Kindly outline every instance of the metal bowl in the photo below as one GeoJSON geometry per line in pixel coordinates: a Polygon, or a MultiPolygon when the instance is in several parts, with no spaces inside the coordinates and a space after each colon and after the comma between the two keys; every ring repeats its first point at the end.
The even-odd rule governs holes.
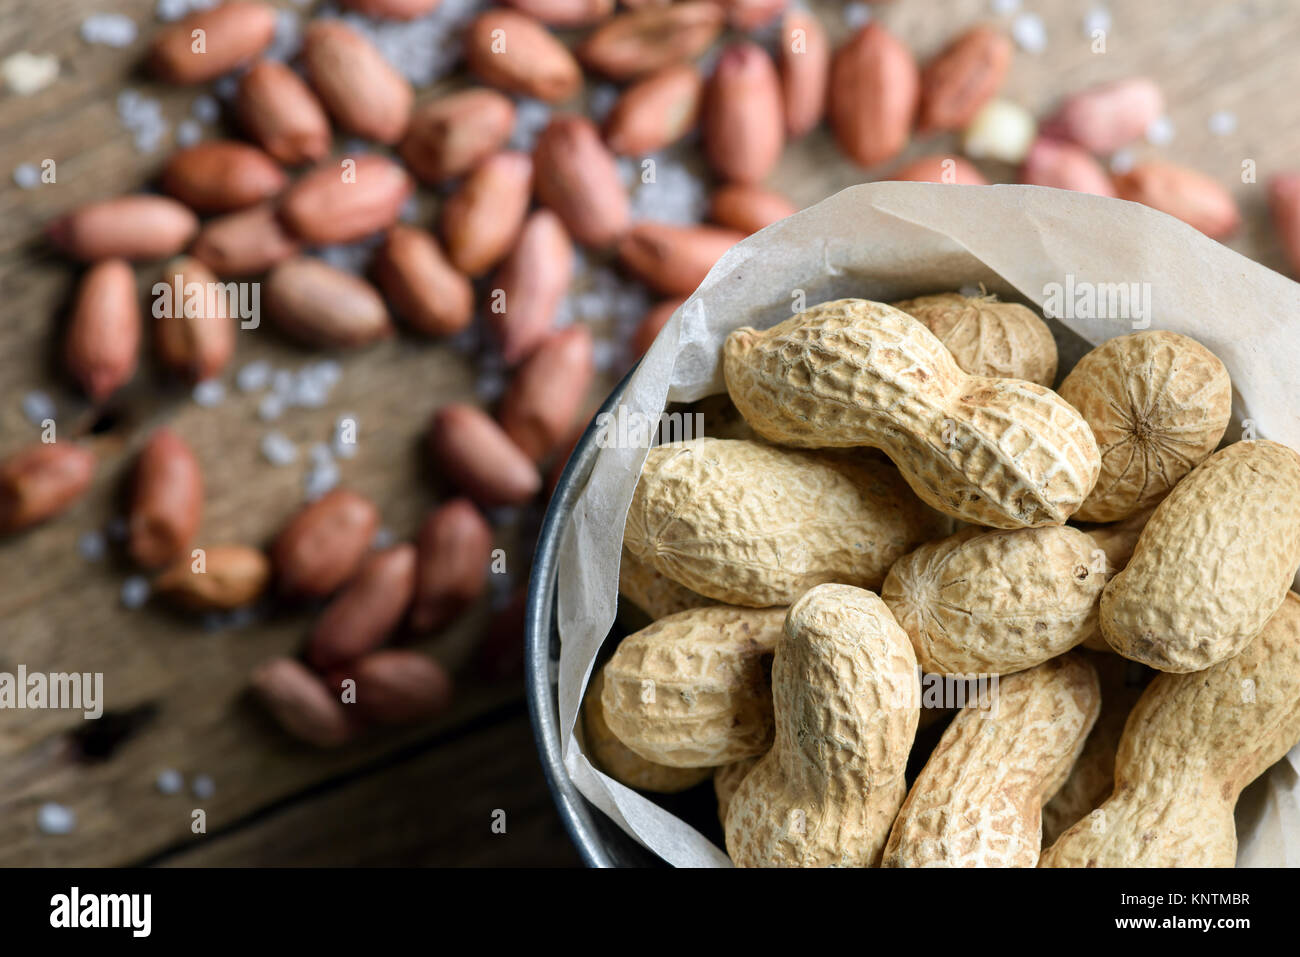
{"type": "MultiPolygon", "coordinates": [[[[663,861],[628,835],[581,795],[569,778],[562,761],[558,708],[557,664],[559,656],[560,639],[555,617],[559,550],[563,530],[598,453],[594,418],[572,453],[549,504],[537,542],[529,588],[525,625],[525,679],[529,709],[536,742],[550,789],[567,832],[588,866],[602,867],[663,865],[663,861]]],[[[630,372],[608,397],[599,412],[612,412],[625,391],[630,372]]]]}

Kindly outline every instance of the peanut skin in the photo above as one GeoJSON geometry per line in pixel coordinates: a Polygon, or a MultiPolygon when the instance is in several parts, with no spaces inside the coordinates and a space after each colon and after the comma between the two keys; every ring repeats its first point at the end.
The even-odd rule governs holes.
{"type": "Polygon", "coordinates": [[[289,595],[322,597],[330,594],[350,578],[362,562],[379,522],[378,509],[367,499],[357,493],[344,489],[335,489],[299,511],[278,535],[270,550],[270,556],[282,591],[289,595]]]}
{"type": "Polygon", "coordinates": [[[0,534],[9,534],[46,521],[68,508],[82,496],[92,481],[96,465],[95,454],[84,448],[65,442],[33,444],[0,461],[0,534]]]}
{"type": "Polygon", "coordinates": [[[878,588],[893,561],[942,532],[945,522],[910,494],[895,469],[873,455],[828,455],[780,449],[756,442],[704,438],[651,449],[627,517],[624,545],[632,556],[697,593],[726,603],[754,607],[786,604],[817,583],[836,581],[878,588]]]}
{"type": "Polygon", "coordinates": [[[725,822],[726,848],[735,865],[743,867],[876,866],[906,789],[904,771],[917,726],[919,694],[915,657],[908,639],[876,595],[847,585],[825,584],[809,590],[789,610],[775,656],[772,679],[776,729],[773,747],[744,778],[730,803],[725,822]]]}
{"type": "Polygon", "coordinates": [[[1300,597],[1290,591],[1257,638],[1238,655],[1195,674],[1158,674],[1138,701],[1125,726],[1115,763],[1114,792],[1097,810],[1071,827],[1043,854],[1040,867],[1234,867],[1237,843],[1233,811],[1241,791],[1300,741],[1300,597]]]}
{"type": "Polygon", "coordinates": [[[201,571],[197,570],[195,560],[189,555],[182,556],[160,574],[153,582],[154,591],[180,607],[195,611],[234,609],[250,603],[264,592],[271,575],[270,562],[262,550],[242,545],[218,545],[206,547],[201,571]]]}
{"type": "Polygon", "coordinates": [[[1211,456],[1176,485],[1145,524],[1129,564],[1109,582],[1101,598],[1100,618],[1103,637],[1117,653],[1162,671],[1182,673],[1201,671],[1243,651],[1282,602],[1300,563],[1300,454],[1278,443],[1260,440],[1236,442],[1211,456]]]}
{"type": "Polygon", "coordinates": [[[201,468],[188,444],[170,429],[160,428],[154,432],[140,453],[136,468],[134,494],[129,517],[129,550],[136,562],[148,569],[161,566],[181,556],[196,535],[202,515],[203,485],[201,468]]]}
{"type": "Polygon", "coordinates": [[[1078,412],[1044,386],[1022,380],[971,376],[962,371],[940,340],[914,318],[884,304],[848,299],[819,304],[763,332],[744,327],[730,333],[724,347],[724,373],[731,398],[755,431],[770,441],[801,447],[877,446],[892,459],[916,494],[934,508],[961,520],[1001,528],[1062,524],[1079,506],[1096,483],[1100,456],[1090,428],[1078,412]]]}
{"type": "Polygon", "coordinates": [[[1101,700],[1096,671],[1082,656],[1070,654],[1000,680],[994,710],[983,711],[974,705],[962,709],[950,724],[914,784],[895,821],[884,854],[883,867],[1034,867],[1041,851],[1041,808],[1067,777],[1097,717],[1101,700]]]}
{"type": "Polygon", "coordinates": [[[755,610],[716,605],[682,612],[663,619],[625,638],[604,668],[605,686],[601,697],[605,720],[617,739],[645,760],[673,767],[711,767],[763,753],[772,743],[772,700],[768,674],[772,652],[779,638],[785,614],[784,608],[755,610]]]}
{"type": "Polygon", "coordinates": [[[401,544],[369,556],[362,565],[356,576],[328,605],[313,630],[308,647],[308,657],[313,666],[323,671],[359,657],[379,646],[404,617],[414,595],[416,570],[416,548],[409,544],[401,544]]]}

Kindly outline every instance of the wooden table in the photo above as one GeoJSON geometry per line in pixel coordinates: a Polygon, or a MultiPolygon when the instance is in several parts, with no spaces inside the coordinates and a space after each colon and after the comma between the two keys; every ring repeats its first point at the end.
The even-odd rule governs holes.
{"type": "MultiPolygon", "coordinates": [[[[163,90],[142,77],[136,65],[153,22],[154,0],[0,0],[0,58],[21,49],[58,54],[63,73],[55,85],[34,96],[0,98],[0,385],[0,454],[36,437],[19,406],[23,395],[40,388],[57,399],[63,435],[88,434],[102,461],[92,493],[61,519],[0,545],[0,670],[104,672],[108,716],[96,723],[64,711],[0,712],[0,864],[575,864],[542,779],[518,682],[483,683],[465,665],[490,610],[483,606],[427,647],[463,673],[455,710],[437,721],[326,753],[301,746],[276,729],[246,693],[247,673],[260,659],[299,650],[310,615],[278,611],[245,628],[211,633],[156,606],[129,612],[118,596],[129,567],[117,557],[93,564],[78,556],[78,536],[121,513],[120,493],[133,453],[150,427],[167,421],[189,439],[203,464],[208,490],[201,540],[265,542],[301,501],[303,464],[275,469],[260,457],[256,397],[233,390],[218,408],[201,408],[149,363],[105,413],[87,408],[59,373],[57,346],[75,269],[43,247],[38,231],[53,216],[82,202],[137,188],[154,176],[166,151],[141,156],[116,118],[115,96],[127,84],[162,99],[172,125],[185,116],[196,92],[163,90]],[[85,45],[76,34],[81,19],[94,10],[128,13],[142,27],[140,39],[126,51],[85,45]],[[217,790],[207,799],[159,793],[154,778],[164,768],[212,776],[217,790]],[[36,828],[38,807],[49,800],[71,807],[79,819],[71,835],[47,836],[36,828]],[[7,177],[20,162],[57,161],[57,183],[24,191],[7,177]],[[191,811],[205,809],[207,833],[191,833],[191,811]],[[492,815],[506,811],[506,834],[492,833],[492,815]]],[[[1081,24],[1089,3],[1025,2],[1046,21],[1050,46],[1041,56],[1018,52],[1005,94],[1042,114],[1067,90],[1142,71],[1157,77],[1167,94],[1177,137],[1165,148],[1142,148],[1196,166],[1232,187],[1247,217],[1232,247],[1277,269],[1282,258],[1268,226],[1262,182],[1300,155],[1300,101],[1287,94],[1300,78],[1292,53],[1300,42],[1300,8],[1283,0],[1227,5],[1205,0],[1115,4],[1105,55],[1094,54],[1081,24]],[[1211,134],[1207,118],[1221,109],[1237,116],[1235,134],[1211,134]],[[1260,184],[1240,183],[1242,160],[1255,160],[1260,184]]],[[[385,525],[404,538],[445,491],[420,466],[419,439],[429,413],[443,402],[475,396],[476,372],[464,353],[403,337],[342,359],[345,372],[326,409],[289,411],[275,426],[300,445],[328,439],[335,418],[346,409],[361,421],[360,454],[342,465],[344,483],[380,502],[385,525]]],[[[840,159],[824,131],[789,149],[772,183],[803,205],[887,171],[859,171],[840,159]]],[[[926,58],[962,26],[993,17],[987,0],[898,0],[876,13],[926,58]]],[[[525,581],[536,510],[498,519],[497,544],[506,549],[513,586],[525,581]]],[[[264,329],[240,335],[235,368],[256,357],[294,368],[315,358],[264,329]]],[[[846,32],[833,2],[818,7],[837,37],[846,32]]],[[[908,157],[952,147],[939,139],[910,147],[908,157]]],[[[138,271],[142,295],[157,277],[145,266],[138,271]]],[[[985,165],[991,178],[1009,180],[1012,171],[985,165]]]]}

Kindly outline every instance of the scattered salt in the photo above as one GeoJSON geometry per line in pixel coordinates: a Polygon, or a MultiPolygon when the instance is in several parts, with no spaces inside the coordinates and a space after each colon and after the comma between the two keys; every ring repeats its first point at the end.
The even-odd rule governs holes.
{"type": "Polygon", "coordinates": [[[308,501],[314,501],[324,495],[335,487],[340,479],[340,472],[337,465],[332,461],[316,465],[309,470],[304,479],[304,494],[308,501]]]}
{"type": "Polygon", "coordinates": [[[39,426],[44,424],[45,420],[54,420],[57,416],[57,411],[54,401],[46,392],[34,390],[25,394],[20,405],[24,415],[31,424],[39,426]]]}
{"type": "Polygon", "coordinates": [[[277,431],[267,432],[260,444],[260,448],[263,455],[272,465],[281,466],[290,464],[297,460],[298,454],[296,445],[286,436],[282,433],[277,431]]]}
{"type": "Polygon", "coordinates": [[[206,408],[218,406],[223,402],[226,396],[226,389],[224,383],[216,379],[210,379],[197,384],[192,391],[192,397],[196,404],[206,408]]]}
{"type": "Polygon", "coordinates": [[[155,10],[156,18],[164,22],[174,22],[184,18],[190,11],[189,0],[158,0],[155,10]]]}
{"type": "Polygon", "coordinates": [[[91,15],[82,21],[80,28],[80,35],[85,42],[119,48],[128,46],[135,41],[138,31],[135,22],[123,14],[101,13],[91,15]]]}
{"type": "Polygon", "coordinates": [[[76,825],[76,815],[74,811],[60,804],[53,802],[46,802],[39,807],[37,818],[37,826],[44,833],[50,835],[64,835],[72,832],[76,825]]]}
{"type": "Polygon", "coordinates": [[[269,383],[273,369],[267,360],[254,360],[241,367],[236,375],[236,386],[242,392],[248,393],[265,389],[269,383]]]}
{"type": "Polygon", "coordinates": [[[1097,6],[1090,9],[1083,20],[1083,28],[1085,36],[1091,37],[1098,31],[1105,33],[1110,31],[1112,20],[1109,10],[1104,7],[1097,6]]]}
{"type": "Polygon", "coordinates": [[[1045,24],[1037,14],[1029,13],[1024,13],[1017,16],[1013,21],[1011,31],[1013,38],[1020,47],[1027,52],[1034,54],[1041,54],[1047,47],[1047,36],[1045,24]]]}
{"type": "Polygon", "coordinates": [[[351,12],[342,16],[344,21],[371,40],[390,63],[416,86],[427,86],[454,71],[463,56],[462,35],[471,20],[490,5],[486,0],[443,0],[432,13],[414,20],[401,22],[371,19],[351,12]]]}
{"type": "Polygon", "coordinates": [[[95,562],[102,560],[107,552],[107,541],[105,535],[97,530],[90,530],[82,533],[78,539],[78,552],[84,560],[95,562]]]}
{"type": "Polygon", "coordinates": [[[218,99],[224,101],[230,101],[236,96],[239,86],[239,76],[236,74],[227,74],[217,79],[213,85],[213,91],[218,99]]]}
{"type": "Polygon", "coordinates": [[[535,145],[537,138],[550,121],[553,112],[550,105],[535,99],[523,98],[516,105],[516,118],[509,144],[513,149],[531,151],[535,145]]]}
{"type": "Polygon", "coordinates": [[[200,799],[207,799],[212,797],[215,792],[215,784],[212,778],[205,774],[199,774],[194,777],[191,783],[191,786],[194,796],[200,799]]]}
{"type": "Polygon", "coordinates": [[[1175,128],[1171,119],[1167,116],[1161,116],[1154,120],[1148,127],[1145,134],[1147,141],[1153,145],[1162,146],[1169,144],[1173,140],[1175,133],[1175,128]]]}
{"type": "Polygon", "coordinates": [[[275,393],[266,396],[259,402],[258,415],[262,421],[274,421],[282,415],[286,404],[284,399],[275,393]]]}
{"type": "Polygon", "coordinates": [[[208,124],[214,123],[219,119],[221,110],[219,101],[207,93],[198,95],[192,102],[190,112],[192,117],[201,123],[208,124]]]}
{"type": "Polygon", "coordinates": [[[1226,111],[1217,111],[1209,117],[1208,125],[1210,132],[1215,135],[1224,136],[1232,134],[1237,129],[1237,119],[1234,113],[1226,111]]]}
{"type": "Polygon", "coordinates": [[[587,113],[594,121],[599,122],[604,120],[616,102],[619,96],[619,89],[613,84],[601,82],[588,87],[587,100],[587,113]]]}
{"type": "Polygon", "coordinates": [[[14,169],[13,178],[16,185],[23,189],[32,189],[40,185],[41,176],[40,169],[33,163],[23,163],[14,169]]]}
{"type": "Polygon", "coordinates": [[[392,530],[384,526],[380,526],[376,531],[371,542],[372,547],[380,550],[388,548],[392,546],[396,540],[395,535],[392,530]]]}
{"type": "Polygon", "coordinates": [[[126,608],[134,610],[140,608],[148,601],[151,591],[151,587],[147,578],[137,575],[126,578],[122,585],[120,595],[122,603],[126,608]]]}
{"type": "Polygon", "coordinates": [[[613,342],[606,339],[600,339],[593,342],[593,361],[595,369],[600,372],[608,372],[613,368],[618,358],[619,351],[613,342]]]}
{"type": "Polygon", "coordinates": [[[172,769],[164,769],[157,774],[155,785],[160,793],[167,795],[179,793],[183,787],[183,778],[179,771],[172,769]]]}
{"type": "Polygon", "coordinates": [[[197,121],[187,119],[178,124],[175,136],[176,144],[181,147],[188,147],[197,144],[202,137],[202,129],[197,121]]]}
{"type": "Polygon", "coordinates": [[[302,26],[298,14],[291,10],[281,9],[276,12],[276,26],[272,41],[262,56],[268,59],[282,62],[292,59],[300,50],[302,43],[302,26]]]}
{"type": "Polygon", "coordinates": [[[1134,152],[1128,149],[1121,149],[1113,154],[1110,159],[1109,166],[1112,172],[1118,174],[1123,174],[1129,172],[1134,166],[1136,162],[1136,158],[1134,152]]]}
{"type": "Polygon", "coordinates": [[[308,453],[309,460],[316,466],[320,466],[332,463],[333,459],[333,454],[330,446],[327,443],[317,442],[310,447],[308,453]]]}
{"type": "Polygon", "coordinates": [[[992,5],[993,12],[997,15],[1008,15],[1014,13],[1020,9],[1021,4],[1021,0],[993,0],[992,5]]]}
{"type": "Polygon", "coordinates": [[[857,29],[870,23],[872,19],[872,10],[869,4],[862,2],[852,2],[844,5],[842,14],[845,25],[852,29],[857,29]]]}

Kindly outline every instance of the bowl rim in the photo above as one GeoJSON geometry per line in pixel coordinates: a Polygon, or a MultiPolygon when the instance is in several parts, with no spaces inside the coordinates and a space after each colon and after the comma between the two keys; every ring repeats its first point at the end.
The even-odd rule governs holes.
{"type": "Polygon", "coordinates": [[[647,866],[663,861],[626,833],[578,791],[563,765],[558,712],[558,679],[555,675],[552,648],[558,653],[559,640],[555,608],[558,589],[558,557],[565,526],[598,454],[598,423],[619,404],[636,369],[635,365],[611,392],[587,426],[564,467],[541,524],[529,580],[525,619],[525,685],[530,720],[546,780],[565,828],[587,867],[647,866]]]}

